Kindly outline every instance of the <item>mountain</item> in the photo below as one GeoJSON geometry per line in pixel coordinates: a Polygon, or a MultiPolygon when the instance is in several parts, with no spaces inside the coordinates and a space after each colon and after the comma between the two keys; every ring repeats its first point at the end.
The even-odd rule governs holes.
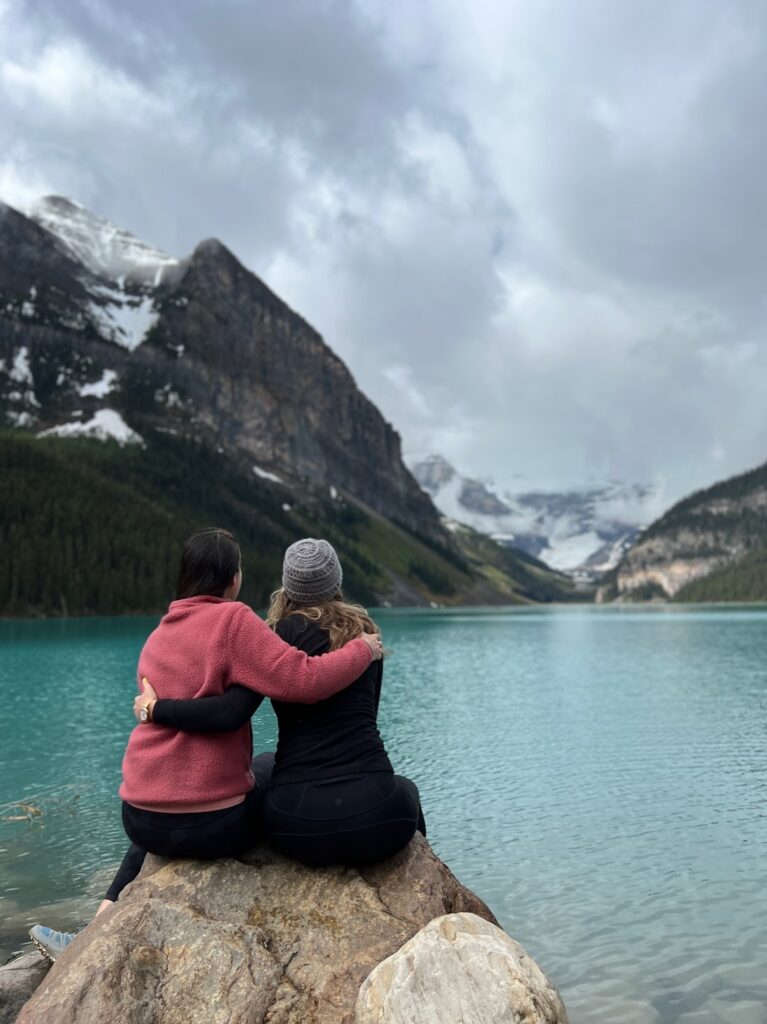
{"type": "Polygon", "coordinates": [[[276,475],[347,490],[376,511],[437,539],[440,525],[433,508],[401,461],[399,436],[356,386],[347,368],[324,343],[320,335],[286,305],[217,240],[202,242],[186,260],[175,261],[66,199],[50,196],[33,209],[29,219],[6,207],[0,227],[0,304],[6,308],[0,329],[0,352],[34,389],[9,386],[2,397],[11,402],[11,422],[35,428],[86,432],[95,412],[106,407],[120,415],[137,432],[157,428],[203,439],[276,475]]]}
{"type": "Polygon", "coordinates": [[[605,581],[599,595],[600,600],[640,600],[652,598],[672,598],[679,601],[767,600],[767,469],[766,465],[718,483],[685,498],[649,526],[605,581]]]}
{"type": "Polygon", "coordinates": [[[649,508],[658,497],[650,487],[615,483],[564,492],[524,491],[513,493],[496,489],[492,484],[463,476],[439,454],[411,461],[412,473],[447,519],[470,525],[476,530],[524,551],[558,570],[583,578],[596,576],[612,568],[634,541],[642,524],[650,519],[649,508]]]}
{"type": "Polygon", "coordinates": [[[3,479],[0,611],[133,611],[162,607],[172,578],[167,553],[187,531],[212,522],[237,524],[251,576],[249,600],[263,601],[277,576],[283,546],[302,534],[324,532],[342,549],[350,592],[361,600],[406,603],[551,599],[560,592],[557,577],[533,576],[520,564],[520,580],[493,566],[488,573],[442,525],[438,513],[401,460],[399,437],[317,333],[216,239],[203,242],[186,259],[176,260],[65,198],[48,196],[25,214],[0,204],[0,417],[9,427],[0,438],[3,479]],[[112,572],[109,594],[98,581],[100,559],[112,572]]]}

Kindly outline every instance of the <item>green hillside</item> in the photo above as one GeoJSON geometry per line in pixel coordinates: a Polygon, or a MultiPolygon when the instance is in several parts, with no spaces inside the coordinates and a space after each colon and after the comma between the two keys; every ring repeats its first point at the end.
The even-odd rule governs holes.
{"type": "MultiPolygon", "coordinates": [[[[204,525],[223,525],[235,532],[243,550],[243,601],[262,607],[279,580],[282,554],[287,545],[303,535],[324,535],[337,547],[344,566],[346,595],[367,604],[375,604],[400,590],[415,600],[451,603],[478,599],[475,591],[484,571],[455,549],[444,548],[345,499],[332,500],[308,489],[299,503],[292,492],[249,474],[231,459],[196,443],[161,434],[150,436],[145,447],[82,439],[37,439],[20,431],[0,432],[0,614],[115,614],[161,611],[172,597],[181,542],[204,525]]],[[[551,600],[559,578],[545,572],[512,586],[508,580],[479,594],[486,600],[551,600]]]]}
{"type": "Polygon", "coordinates": [[[767,544],[750,553],[739,560],[698,580],[689,583],[676,594],[673,601],[683,603],[712,602],[754,602],[767,601],[767,544]]]}
{"type": "Polygon", "coordinates": [[[578,587],[572,578],[556,571],[527,553],[498,544],[488,536],[460,523],[452,530],[453,537],[464,556],[478,577],[487,586],[499,590],[507,596],[509,603],[533,601],[537,603],[550,602],[577,601],[589,602],[594,598],[591,589],[578,587]]]}

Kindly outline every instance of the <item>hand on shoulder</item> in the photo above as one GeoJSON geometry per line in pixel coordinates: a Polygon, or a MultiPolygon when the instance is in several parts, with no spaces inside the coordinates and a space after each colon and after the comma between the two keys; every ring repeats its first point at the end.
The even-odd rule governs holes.
{"type": "Polygon", "coordinates": [[[362,637],[368,645],[373,656],[373,660],[380,660],[383,655],[383,649],[381,640],[379,634],[363,633],[362,637]]]}

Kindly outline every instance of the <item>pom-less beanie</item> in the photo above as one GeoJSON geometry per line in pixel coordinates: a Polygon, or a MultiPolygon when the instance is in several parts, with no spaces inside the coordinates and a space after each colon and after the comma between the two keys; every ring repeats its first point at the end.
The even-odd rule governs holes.
{"type": "Polygon", "coordinates": [[[290,600],[306,605],[328,601],[335,597],[340,591],[342,582],[342,569],[337,555],[334,549],[326,540],[307,538],[298,541],[288,547],[284,555],[282,582],[285,593],[290,600]]]}

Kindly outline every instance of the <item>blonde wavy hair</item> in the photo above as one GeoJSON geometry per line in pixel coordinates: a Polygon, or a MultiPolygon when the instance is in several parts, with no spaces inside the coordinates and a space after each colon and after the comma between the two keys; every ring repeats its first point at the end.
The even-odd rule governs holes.
{"type": "Polygon", "coordinates": [[[314,622],[330,635],[330,650],[336,650],[363,633],[380,633],[379,629],[362,606],[345,602],[340,595],[328,601],[309,606],[303,605],[288,598],[283,588],[279,588],[272,595],[265,622],[273,629],[279,621],[293,614],[299,613],[314,622]]]}

